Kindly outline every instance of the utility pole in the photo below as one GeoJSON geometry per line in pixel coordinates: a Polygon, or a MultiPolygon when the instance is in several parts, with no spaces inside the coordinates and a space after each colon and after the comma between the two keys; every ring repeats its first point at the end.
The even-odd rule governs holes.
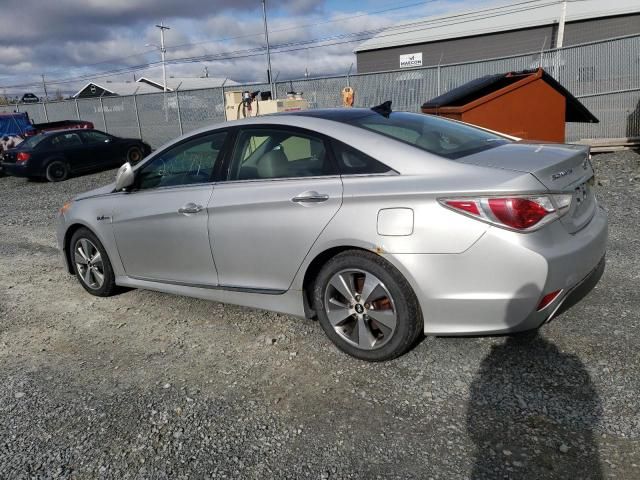
{"type": "Polygon", "coordinates": [[[45,76],[44,74],[41,75],[42,79],[42,83],[44,92],[45,100],[48,101],[48,96],[46,87],[45,76]]]}
{"type": "Polygon", "coordinates": [[[170,29],[170,27],[166,26],[162,22],[158,25],[154,25],[160,29],[160,40],[161,38],[160,48],[162,65],[163,75],[163,89],[165,93],[167,91],[166,72],[165,56],[166,50],[164,40],[164,31],[170,29]]]}
{"type": "Polygon", "coordinates": [[[562,7],[561,12],[558,29],[558,32],[556,40],[556,48],[562,48],[563,44],[564,35],[566,18],[567,6],[567,2],[566,0],[562,2],[562,7]]]}
{"type": "Polygon", "coordinates": [[[275,95],[273,87],[272,77],[271,70],[270,47],[269,42],[267,21],[266,8],[266,0],[262,0],[264,26],[266,44],[267,60],[267,79],[271,90],[272,96],[273,99],[275,95]]]}

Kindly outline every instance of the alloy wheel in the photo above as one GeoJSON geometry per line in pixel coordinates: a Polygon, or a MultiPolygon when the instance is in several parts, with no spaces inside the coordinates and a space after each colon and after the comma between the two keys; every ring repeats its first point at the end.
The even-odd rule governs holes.
{"type": "Polygon", "coordinates": [[[96,290],[101,288],[104,282],[104,277],[105,273],[103,260],[99,250],[89,239],[81,238],[76,243],[74,249],[74,261],[80,277],[85,285],[90,288],[96,290]]]}
{"type": "Polygon", "coordinates": [[[362,350],[373,350],[381,347],[391,339],[396,328],[397,322],[397,314],[394,301],[388,289],[380,279],[371,273],[358,269],[350,269],[340,271],[331,277],[325,289],[324,296],[324,307],[329,321],[337,334],[348,343],[362,350]]]}

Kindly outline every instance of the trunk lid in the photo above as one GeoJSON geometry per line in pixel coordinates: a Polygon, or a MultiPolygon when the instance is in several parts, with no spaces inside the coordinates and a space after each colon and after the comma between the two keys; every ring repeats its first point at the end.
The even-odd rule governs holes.
{"type": "Polygon", "coordinates": [[[458,161],[476,165],[530,173],[551,192],[566,193],[571,193],[573,197],[570,210],[560,220],[570,233],[578,231],[588,223],[595,213],[596,203],[591,186],[594,173],[589,157],[589,147],[580,145],[546,144],[517,142],[507,144],[459,159],[458,161]]]}

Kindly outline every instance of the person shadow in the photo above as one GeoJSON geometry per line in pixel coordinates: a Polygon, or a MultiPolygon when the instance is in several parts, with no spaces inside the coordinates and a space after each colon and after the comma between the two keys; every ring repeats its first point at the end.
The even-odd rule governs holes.
{"type": "Polygon", "coordinates": [[[492,347],[491,351],[482,362],[470,389],[470,398],[467,410],[467,430],[476,446],[476,456],[470,478],[475,480],[504,478],[513,479],[603,479],[594,429],[602,414],[601,402],[585,367],[577,356],[563,352],[535,330],[507,337],[504,343],[492,347]]]}

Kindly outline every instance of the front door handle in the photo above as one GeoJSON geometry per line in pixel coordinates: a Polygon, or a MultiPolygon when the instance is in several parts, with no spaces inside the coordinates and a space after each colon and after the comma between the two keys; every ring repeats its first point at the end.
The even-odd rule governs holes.
{"type": "Polygon", "coordinates": [[[191,202],[184,205],[180,208],[178,209],[178,213],[183,214],[194,214],[200,212],[203,208],[203,206],[191,202]]]}
{"type": "Polygon", "coordinates": [[[329,199],[329,195],[325,194],[321,194],[312,190],[311,192],[305,192],[293,198],[292,197],[292,201],[296,203],[319,203],[327,201],[329,199]]]}

